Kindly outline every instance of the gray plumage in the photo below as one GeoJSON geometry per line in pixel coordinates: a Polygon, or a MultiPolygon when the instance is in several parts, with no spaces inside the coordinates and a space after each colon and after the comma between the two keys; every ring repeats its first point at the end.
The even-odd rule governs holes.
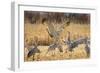
{"type": "Polygon", "coordinates": [[[87,54],[88,57],[90,54],[90,40],[88,38],[85,43],[85,50],[87,54]]]}
{"type": "Polygon", "coordinates": [[[67,22],[69,23],[58,24],[55,22],[57,21],[53,22],[48,22],[47,25],[47,31],[50,37],[54,39],[53,42],[53,44],[49,46],[48,51],[55,50],[55,48],[58,48],[61,53],[62,51],[62,46],[60,42],[60,35],[61,33],[67,25],[68,24],[69,25],[71,23],[67,22]]]}
{"type": "Polygon", "coordinates": [[[62,46],[57,44],[54,44],[50,45],[47,52],[55,50],[57,47],[60,52],[63,52],[62,47],[62,46]]]}
{"type": "Polygon", "coordinates": [[[29,58],[31,56],[37,54],[35,53],[40,53],[40,50],[36,47],[32,48],[31,48],[28,53],[27,57],[29,58]]]}
{"type": "Polygon", "coordinates": [[[90,53],[90,48],[86,43],[85,50],[88,56],[90,53]]]}
{"type": "Polygon", "coordinates": [[[80,37],[79,39],[73,40],[70,39],[70,32],[68,30],[68,36],[67,40],[64,41],[64,42],[68,47],[69,51],[73,51],[74,48],[78,47],[78,45],[83,44],[87,45],[85,47],[86,52],[89,53],[89,48],[91,47],[87,46],[90,44],[90,40],[89,39],[85,37],[85,38],[80,37]]]}

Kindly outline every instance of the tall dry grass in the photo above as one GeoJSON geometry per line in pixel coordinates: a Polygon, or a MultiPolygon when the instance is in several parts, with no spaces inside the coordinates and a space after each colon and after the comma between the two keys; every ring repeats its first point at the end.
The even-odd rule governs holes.
{"type": "MultiPolygon", "coordinates": [[[[39,54],[35,54],[35,60],[40,60],[38,61],[43,60],[58,60],[62,59],[60,60],[67,59],[77,59],[88,58],[86,53],[84,49],[85,45],[84,44],[80,45],[73,50],[75,51],[71,52],[67,51],[68,52],[66,54],[65,52],[61,53],[56,49],[55,51],[52,51],[47,54],[46,54],[48,47],[48,45],[52,44],[53,40],[49,35],[47,31],[46,30],[46,26],[42,24],[38,24],[36,25],[27,23],[26,25],[25,23],[24,30],[24,41],[25,49],[28,45],[29,46],[33,45],[35,41],[35,37],[39,38],[38,39],[38,43],[37,41],[38,45],[39,50],[40,48],[41,53],[39,54]]],[[[74,40],[79,38],[80,37],[89,37],[90,39],[90,25],[84,24],[85,25],[75,24],[71,24],[67,27],[65,27],[64,31],[61,33],[60,38],[62,40],[66,39],[68,35],[67,32],[68,31],[70,31],[71,35],[71,40],[74,40]]],[[[63,46],[63,51],[66,51],[65,49],[67,48],[67,45],[63,45],[65,44],[61,45],[63,46]]],[[[28,58],[30,59],[25,59],[25,61],[32,61],[32,57],[28,58]]]]}

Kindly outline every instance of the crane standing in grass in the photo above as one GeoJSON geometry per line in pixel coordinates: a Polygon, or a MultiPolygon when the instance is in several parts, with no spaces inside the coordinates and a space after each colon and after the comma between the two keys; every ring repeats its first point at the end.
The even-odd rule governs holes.
{"type": "Polygon", "coordinates": [[[38,43],[37,45],[38,39],[36,36],[34,40],[36,40],[34,42],[34,46],[31,46],[29,51],[27,55],[27,58],[31,58],[29,57],[33,56],[33,60],[35,60],[34,57],[36,53],[40,53],[40,50],[38,48],[38,43]]]}
{"type": "Polygon", "coordinates": [[[53,44],[50,45],[48,49],[47,53],[50,51],[52,51],[56,49],[56,48],[59,49],[60,52],[63,52],[63,49],[61,43],[60,39],[61,41],[60,37],[61,33],[65,28],[67,26],[69,26],[70,22],[71,21],[66,21],[66,20],[62,22],[64,23],[57,23],[57,21],[56,20],[52,21],[48,20],[50,21],[48,21],[44,24],[48,27],[46,29],[49,35],[53,40],[53,44]]]}
{"type": "Polygon", "coordinates": [[[70,37],[70,32],[68,30],[67,34],[68,32],[68,36],[67,40],[64,41],[64,43],[69,47],[67,49],[71,52],[72,52],[74,48],[78,47],[78,45],[83,44],[85,44],[85,50],[87,54],[87,57],[90,53],[90,48],[89,44],[90,46],[90,41],[87,37],[83,38],[82,37],[76,40],[71,40],[70,37]]]}
{"type": "Polygon", "coordinates": [[[35,46],[31,48],[28,53],[27,58],[31,57],[32,55],[33,57],[33,61],[34,59],[34,57],[36,53],[40,53],[40,50],[36,47],[38,46],[35,46]]]}

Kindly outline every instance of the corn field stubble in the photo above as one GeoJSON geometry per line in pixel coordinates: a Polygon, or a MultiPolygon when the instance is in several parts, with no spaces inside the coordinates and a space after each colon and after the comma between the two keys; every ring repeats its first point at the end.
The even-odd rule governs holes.
{"type": "MultiPolygon", "coordinates": [[[[46,26],[42,24],[38,24],[36,25],[27,23],[26,25],[25,23],[24,30],[24,45],[28,45],[29,46],[32,42],[33,40],[33,43],[35,39],[33,38],[36,37],[38,38],[38,42],[41,43],[40,45],[38,45],[38,47],[40,51],[40,53],[36,53],[34,57],[35,60],[34,61],[43,61],[50,60],[48,61],[53,60],[65,60],[69,59],[67,60],[72,59],[86,59],[90,57],[87,57],[87,55],[84,48],[85,48],[85,45],[83,44],[79,45],[78,47],[74,48],[73,52],[68,51],[66,52],[65,52],[67,47],[68,46],[64,44],[62,45],[63,49],[63,52],[59,52],[59,51],[56,47],[56,50],[52,51],[51,51],[46,54],[47,51],[49,46],[47,45],[50,44],[51,44],[53,40],[49,35],[47,31],[46,30],[46,26]],[[46,46],[41,45],[42,44],[45,44],[46,46]]],[[[60,36],[61,38],[59,39],[63,40],[66,39],[68,35],[67,36],[67,31],[70,31],[71,35],[71,40],[74,40],[79,38],[80,37],[89,37],[90,39],[90,25],[84,24],[85,25],[76,24],[72,24],[68,26],[67,26],[61,34],[60,36]]],[[[27,59],[27,58],[28,57],[24,56],[24,60],[27,61],[33,61],[33,59],[32,55],[31,57],[27,59]]],[[[25,46],[24,48],[24,54],[25,52],[25,46]]],[[[28,49],[27,47],[26,49],[28,49]]]]}

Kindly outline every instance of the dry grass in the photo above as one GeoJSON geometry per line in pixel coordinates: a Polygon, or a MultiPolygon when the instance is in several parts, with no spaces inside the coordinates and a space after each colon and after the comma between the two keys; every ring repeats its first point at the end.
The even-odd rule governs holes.
{"type": "MultiPolygon", "coordinates": [[[[87,56],[87,55],[84,49],[85,45],[83,44],[82,44],[75,48],[73,52],[68,52],[70,51],[65,52],[65,50],[67,47],[66,45],[62,45],[63,47],[63,51],[62,53],[57,50],[59,49],[57,49],[54,51],[50,51],[50,52],[46,54],[48,48],[48,44],[51,44],[53,40],[48,34],[48,32],[46,30],[46,26],[41,24],[35,25],[29,24],[25,24],[25,31],[24,29],[25,34],[24,32],[25,38],[24,37],[25,41],[25,46],[33,45],[30,43],[34,43],[34,37],[37,37],[38,39],[38,44],[39,44],[38,48],[40,49],[41,53],[37,54],[36,53],[34,57],[36,61],[49,60],[58,60],[71,59],[75,59],[90,58],[88,57],[87,56]]],[[[71,24],[70,26],[66,27],[64,31],[62,32],[60,37],[62,38],[60,39],[66,39],[67,37],[67,31],[70,31],[71,35],[71,39],[74,40],[72,39],[76,39],[80,37],[90,37],[90,25],[84,25],[86,24],[82,25],[76,24],[71,24]]],[[[31,57],[27,59],[27,57],[25,57],[25,61],[32,61],[33,59],[32,55],[31,57]]]]}
{"type": "MultiPolygon", "coordinates": [[[[53,60],[59,60],[72,59],[80,59],[89,58],[86,53],[84,49],[85,45],[83,44],[81,45],[77,46],[79,47],[74,48],[73,52],[68,52],[70,51],[64,52],[66,51],[66,47],[68,46],[63,45],[63,52],[59,52],[59,51],[56,47],[56,50],[52,51],[51,51],[47,53],[48,47],[49,46],[38,46],[38,47],[41,52],[42,53],[39,53],[35,54],[34,59],[35,57],[35,61],[40,61],[53,60]]],[[[31,57],[27,59],[26,57],[25,60],[26,61],[33,61],[33,57],[31,55],[31,57]]]]}

